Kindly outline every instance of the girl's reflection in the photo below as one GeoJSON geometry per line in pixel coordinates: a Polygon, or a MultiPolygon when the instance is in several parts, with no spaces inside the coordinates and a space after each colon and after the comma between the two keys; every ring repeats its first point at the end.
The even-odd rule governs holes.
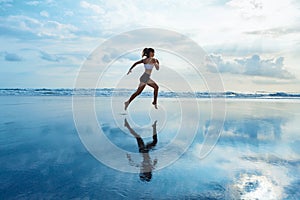
{"type": "Polygon", "coordinates": [[[149,151],[157,144],[157,134],[156,127],[157,121],[154,122],[152,126],[153,130],[153,138],[152,142],[145,144],[142,138],[131,128],[125,117],[124,124],[124,126],[127,127],[131,134],[136,138],[139,149],[139,151],[142,155],[143,157],[143,161],[139,164],[135,164],[133,160],[131,158],[130,154],[126,154],[129,161],[129,164],[133,166],[140,167],[140,180],[145,181],[149,182],[151,180],[152,176],[152,171],[157,163],[157,159],[154,159],[154,161],[152,161],[149,155],[149,151]]]}

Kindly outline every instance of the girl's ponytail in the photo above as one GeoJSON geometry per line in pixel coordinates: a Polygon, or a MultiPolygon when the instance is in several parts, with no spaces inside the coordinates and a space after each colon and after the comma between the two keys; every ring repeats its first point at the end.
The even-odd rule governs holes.
{"type": "Polygon", "coordinates": [[[149,49],[148,48],[144,48],[142,52],[142,57],[146,56],[148,59],[149,55],[149,49]]]}

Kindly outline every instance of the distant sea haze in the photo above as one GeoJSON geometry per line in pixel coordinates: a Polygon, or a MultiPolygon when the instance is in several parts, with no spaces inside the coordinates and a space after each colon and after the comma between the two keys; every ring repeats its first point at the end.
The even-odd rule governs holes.
{"type": "MultiPolygon", "coordinates": [[[[4,88],[0,90],[0,96],[70,96],[74,95],[85,96],[108,97],[113,96],[128,96],[132,94],[136,89],[104,88],[92,89],[79,89],[63,88],[59,89],[37,88],[4,88]]],[[[293,93],[279,92],[271,93],[267,92],[247,93],[239,93],[230,91],[222,92],[177,92],[163,91],[159,91],[159,96],[166,98],[176,98],[180,97],[185,98],[229,98],[262,99],[300,99],[300,93],[293,93]]],[[[144,91],[141,95],[141,97],[152,97],[154,92],[150,91],[144,91]]]]}

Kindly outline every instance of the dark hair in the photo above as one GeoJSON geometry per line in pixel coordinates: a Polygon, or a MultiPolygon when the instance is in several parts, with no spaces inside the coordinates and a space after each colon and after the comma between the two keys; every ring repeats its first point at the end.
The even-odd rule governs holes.
{"type": "Polygon", "coordinates": [[[146,56],[148,59],[149,57],[150,52],[153,52],[154,54],[154,49],[152,48],[144,48],[142,52],[142,57],[146,56]]]}

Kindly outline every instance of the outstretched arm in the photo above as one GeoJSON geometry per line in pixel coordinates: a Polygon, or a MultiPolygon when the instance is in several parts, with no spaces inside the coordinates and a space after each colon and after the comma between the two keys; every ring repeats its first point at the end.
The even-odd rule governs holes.
{"type": "Polygon", "coordinates": [[[143,63],[143,59],[141,60],[136,62],[132,65],[127,74],[128,75],[131,73],[133,68],[137,65],[143,63]]]}
{"type": "Polygon", "coordinates": [[[140,165],[135,163],[132,159],[130,155],[130,154],[127,153],[126,155],[128,159],[129,163],[131,166],[140,167],[140,165]]]}

